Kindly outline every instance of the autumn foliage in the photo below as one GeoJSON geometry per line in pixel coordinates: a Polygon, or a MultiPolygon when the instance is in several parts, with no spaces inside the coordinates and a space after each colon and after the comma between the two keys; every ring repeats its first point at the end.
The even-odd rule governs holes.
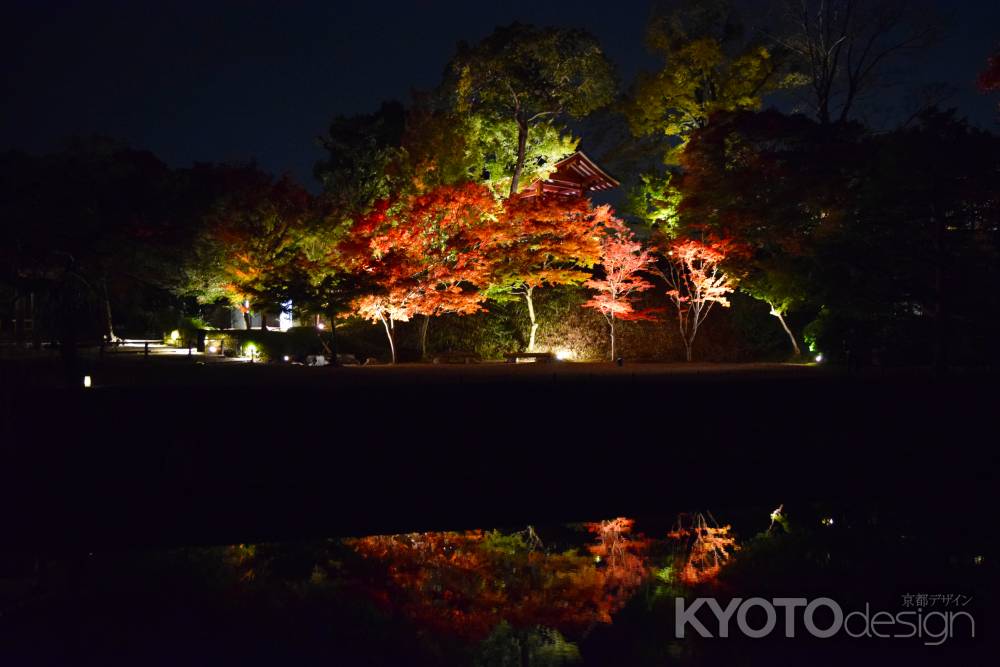
{"type": "Polygon", "coordinates": [[[597,293],[582,306],[599,311],[608,323],[610,332],[610,352],[612,361],[616,358],[616,320],[650,320],[655,319],[650,310],[635,310],[635,300],[640,293],[652,288],[653,284],[641,275],[655,261],[635,238],[633,233],[620,220],[612,219],[605,225],[601,241],[600,264],[601,276],[586,281],[584,285],[597,293]]]}
{"type": "Polygon", "coordinates": [[[721,266],[727,254],[727,244],[723,242],[704,242],[688,239],[678,239],[668,243],[664,255],[666,269],[659,272],[669,287],[666,293],[676,308],[679,331],[685,346],[687,362],[692,360],[692,348],[698,332],[716,302],[726,308],[730,305],[727,295],[733,291],[734,285],[721,266]]]}
{"type": "Polygon", "coordinates": [[[364,590],[382,605],[398,611],[428,629],[476,641],[484,638],[503,620],[515,628],[550,627],[565,632],[583,632],[597,623],[611,623],[611,615],[621,608],[645,577],[644,540],[630,538],[631,521],[621,519],[590,525],[598,540],[587,555],[572,551],[552,554],[519,534],[508,536],[483,531],[426,533],[371,537],[348,541],[350,546],[375,569],[364,590]]]}
{"type": "Polygon", "coordinates": [[[497,251],[493,268],[492,292],[496,295],[508,294],[524,297],[531,323],[528,350],[533,351],[538,325],[534,303],[534,291],[547,285],[580,285],[591,277],[589,270],[600,258],[600,229],[612,219],[611,210],[608,206],[592,207],[588,199],[553,195],[525,198],[511,198],[504,203],[503,222],[497,227],[495,240],[497,251]]]}
{"type": "Polygon", "coordinates": [[[729,525],[718,526],[709,514],[708,519],[701,512],[691,515],[681,514],[667,537],[677,542],[680,548],[680,555],[677,565],[677,579],[688,585],[701,584],[715,579],[723,567],[739,547],[729,525]]]}
{"type": "Polygon", "coordinates": [[[419,314],[430,317],[448,313],[468,314],[480,310],[485,297],[482,291],[490,276],[489,250],[497,243],[498,206],[486,186],[468,183],[456,186],[440,186],[427,193],[401,201],[382,200],[354,226],[350,240],[343,244],[349,263],[368,276],[372,290],[353,300],[351,313],[384,326],[390,344],[392,359],[396,360],[395,325],[419,314]]]}

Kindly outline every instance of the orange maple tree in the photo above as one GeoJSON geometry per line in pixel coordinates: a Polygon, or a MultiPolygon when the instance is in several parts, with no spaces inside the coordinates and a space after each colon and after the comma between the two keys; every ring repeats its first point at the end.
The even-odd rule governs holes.
{"type": "Polygon", "coordinates": [[[511,295],[525,300],[530,322],[528,352],[534,350],[538,325],[534,303],[535,291],[547,285],[583,284],[590,276],[589,270],[600,258],[600,228],[612,218],[608,206],[594,208],[586,198],[555,195],[543,195],[538,197],[522,198],[515,197],[504,201],[503,223],[494,227],[491,297],[511,295]]]}
{"type": "Polygon", "coordinates": [[[481,291],[490,278],[489,249],[498,237],[492,229],[497,224],[499,208],[491,192],[484,186],[468,183],[455,186],[443,185],[401,201],[382,201],[355,225],[351,237],[344,245],[345,252],[354,257],[355,270],[365,272],[376,289],[354,299],[351,313],[384,326],[390,346],[392,361],[396,362],[395,323],[408,321],[415,315],[424,315],[427,319],[447,313],[469,314],[481,310],[485,296],[481,291]]]}
{"type": "Polygon", "coordinates": [[[397,355],[395,340],[396,323],[408,321],[413,313],[414,304],[420,292],[415,277],[418,269],[411,255],[392,244],[393,217],[398,210],[398,204],[390,200],[380,200],[371,211],[356,221],[349,234],[339,246],[339,252],[346,267],[364,276],[364,282],[369,288],[352,300],[348,311],[341,314],[343,318],[355,315],[384,326],[389,344],[392,363],[396,363],[397,355]]]}
{"type": "Polygon", "coordinates": [[[596,623],[610,623],[612,614],[621,608],[642,581],[647,570],[642,553],[644,540],[625,538],[631,527],[629,520],[618,520],[596,530],[599,541],[589,555],[576,552],[549,553],[518,535],[508,536],[483,531],[423,533],[360,538],[347,542],[366,561],[378,566],[362,587],[377,602],[432,630],[474,641],[482,640],[503,620],[520,630],[543,625],[566,632],[584,632],[596,623]]]}
{"type": "Polygon", "coordinates": [[[729,525],[719,526],[709,513],[708,518],[700,512],[692,515],[681,514],[667,537],[680,543],[681,550],[677,570],[677,577],[685,584],[694,585],[713,580],[739,547],[729,525]]]}
{"type": "Polygon", "coordinates": [[[497,239],[493,228],[499,220],[499,205],[487,187],[472,182],[461,185],[436,187],[410,202],[404,223],[396,226],[390,242],[406,251],[415,261],[418,270],[414,277],[417,285],[417,295],[412,305],[413,312],[425,317],[421,338],[423,353],[425,357],[427,328],[432,317],[448,314],[471,314],[482,310],[490,274],[490,249],[497,239]]]}
{"type": "Polygon", "coordinates": [[[721,265],[726,257],[728,244],[720,241],[704,242],[688,239],[677,239],[668,243],[663,254],[666,269],[657,271],[670,288],[666,293],[677,310],[679,331],[685,347],[686,360],[691,362],[693,345],[698,332],[716,302],[724,307],[730,306],[727,295],[735,289],[730,278],[722,269],[721,265]]]}

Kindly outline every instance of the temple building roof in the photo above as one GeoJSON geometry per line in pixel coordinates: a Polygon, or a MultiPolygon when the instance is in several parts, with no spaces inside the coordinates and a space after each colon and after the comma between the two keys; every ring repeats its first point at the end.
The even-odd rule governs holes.
{"type": "Polygon", "coordinates": [[[548,193],[570,196],[584,196],[593,191],[605,191],[619,186],[620,182],[608,174],[585,154],[580,150],[556,163],[554,170],[547,179],[537,180],[517,194],[521,197],[530,197],[548,193]]]}

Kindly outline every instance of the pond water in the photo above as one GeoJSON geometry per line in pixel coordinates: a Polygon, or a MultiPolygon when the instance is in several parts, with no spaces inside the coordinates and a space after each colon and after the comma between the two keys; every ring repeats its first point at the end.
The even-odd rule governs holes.
{"type": "Polygon", "coordinates": [[[865,658],[891,662],[976,661],[983,651],[984,607],[995,584],[995,542],[967,526],[941,527],[895,512],[813,506],[747,508],[715,513],[705,510],[668,516],[605,519],[587,523],[377,536],[282,543],[78,553],[0,555],[0,663],[109,664],[247,664],[538,665],[783,664],[790,661],[833,665],[865,658]],[[837,623],[834,605],[845,613],[868,610],[828,638],[815,637],[809,628],[830,629],[837,623]],[[892,618],[873,637],[867,619],[882,610],[892,618]],[[742,609],[748,598],[762,599],[742,609]],[[789,608],[788,598],[804,601],[789,608]]]}

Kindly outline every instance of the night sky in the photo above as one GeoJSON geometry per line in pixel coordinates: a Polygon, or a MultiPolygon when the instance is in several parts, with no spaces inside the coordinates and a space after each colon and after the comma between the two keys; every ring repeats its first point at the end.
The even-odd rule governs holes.
{"type": "MultiPolygon", "coordinates": [[[[648,9],[647,1],[495,2],[411,0],[394,5],[387,2],[285,1],[56,2],[43,0],[8,0],[3,5],[0,34],[4,70],[0,84],[0,149],[15,148],[36,152],[55,149],[66,136],[98,133],[121,139],[136,147],[148,148],[175,167],[198,161],[257,160],[267,171],[288,172],[313,189],[312,166],[321,153],[315,142],[332,116],[374,110],[382,99],[407,99],[410,89],[434,87],[458,40],[474,41],[515,20],[539,24],[584,27],[598,36],[625,82],[651,61],[641,42],[648,9]]],[[[974,90],[974,79],[1000,36],[1000,2],[941,1],[941,7],[954,12],[947,36],[914,70],[914,82],[946,82],[958,90],[950,103],[980,126],[994,123],[996,102],[974,90]]]]}

